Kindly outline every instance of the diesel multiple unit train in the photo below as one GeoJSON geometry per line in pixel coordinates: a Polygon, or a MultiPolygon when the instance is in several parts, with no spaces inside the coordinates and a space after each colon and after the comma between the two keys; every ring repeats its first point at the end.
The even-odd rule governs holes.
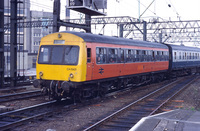
{"type": "Polygon", "coordinates": [[[51,99],[72,98],[83,100],[98,96],[103,96],[110,90],[124,88],[128,85],[137,85],[151,82],[160,81],[167,78],[185,75],[200,71],[200,49],[198,48],[149,42],[120,38],[98,35],[87,33],[65,31],[51,34],[44,37],[41,40],[36,67],[37,79],[32,83],[36,87],[40,87],[44,93],[48,93],[51,99]]]}

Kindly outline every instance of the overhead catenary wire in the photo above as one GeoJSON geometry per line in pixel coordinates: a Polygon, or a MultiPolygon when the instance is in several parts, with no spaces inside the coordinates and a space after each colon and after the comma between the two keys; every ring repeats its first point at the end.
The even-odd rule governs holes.
{"type": "MultiPolygon", "coordinates": [[[[34,1],[30,1],[29,5],[30,3],[34,8],[34,6],[39,7],[41,7],[42,9],[51,10],[49,11],[53,12],[53,2],[52,5],[52,6],[47,5],[39,3],[34,1]]],[[[81,13],[74,11],[70,11],[70,14],[75,17],[79,17],[80,15],[79,14],[81,13]]],[[[62,5],[61,3],[61,13],[65,14],[65,11],[66,5],[62,5]]],[[[48,2],[52,2],[53,1],[51,0],[48,2]]],[[[27,1],[26,3],[28,3],[27,1]]]]}
{"type": "MultiPolygon", "coordinates": [[[[157,12],[151,10],[149,7],[147,10],[152,13],[155,17],[162,19],[164,21],[168,21],[155,13],[157,12]]],[[[138,2],[145,8],[146,8],[148,7],[139,0],[135,0],[138,2]]],[[[128,1],[123,1],[123,3],[126,3],[126,6],[130,6],[130,3],[126,2],[128,1]]],[[[145,17],[141,17],[144,18],[149,18],[147,16],[145,17]]],[[[127,7],[126,9],[128,9],[127,7]]],[[[151,17],[153,17],[152,15],[151,17]]],[[[121,3],[122,3],[122,2],[121,1],[121,3]]],[[[154,8],[154,10],[155,10],[155,9],[154,8]]],[[[129,11],[130,11],[130,10],[129,9],[129,11]]]]}
{"type": "Polygon", "coordinates": [[[175,12],[175,14],[178,15],[176,16],[180,18],[180,15],[173,4],[171,0],[165,0],[168,7],[171,8],[172,8],[173,12],[175,12]]]}

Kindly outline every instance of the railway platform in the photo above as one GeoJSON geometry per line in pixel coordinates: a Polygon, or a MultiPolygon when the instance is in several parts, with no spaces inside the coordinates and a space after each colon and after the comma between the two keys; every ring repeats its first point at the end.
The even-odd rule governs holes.
{"type": "Polygon", "coordinates": [[[166,131],[170,130],[179,131],[200,131],[200,111],[188,110],[176,109],[178,110],[175,110],[158,114],[147,117],[142,118],[135,126],[130,129],[130,131],[166,131]]]}

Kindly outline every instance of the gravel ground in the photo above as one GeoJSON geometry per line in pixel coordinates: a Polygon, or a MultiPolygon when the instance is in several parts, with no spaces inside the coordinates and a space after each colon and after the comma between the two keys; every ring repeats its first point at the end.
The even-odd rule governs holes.
{"type": "Polygon", "coordinates": [[[161,82],[163,83],[147,85],[144,90],[133,91],[129,91],[116,96],[117,95],[107,98],[105,98],[99,102],[92,105],[87,106],[65,112],[58,116],[59,117],[55,117],[48,119],[47,117],[47,121],[45,121],[35,122],[26,126],[20,127],[15,130],[30,131],[45,131],[49,129],[59,131],[70,131],[83,130],[85,126],[86,127],[90,126],[89,125],[88,123],[92,123],[97,120],[99,120],[114,112],[117,109],[119,109],[123,107],[131,102],[136,100],[143,96],[149,92],[156,89],[162,85],[167,82],[161,82]]]}
{"type": "MultiPolygon", "coordinates": [[[[91,105],[82,107],[77,109],[69,110],[66,108],[67,109],[63,109],[63,113],[53,117],[47,118],[44,120],[27,123],[27,124],[19,127],[14,130],[17,131],[77,131],[85,129],[83,128],[89,126],[89,123],[92,123],[103,118],[109,114],[113,113],[116,109],[118,109],[139,98],[148,92],[157,88],[162,84],[166,83],[167,82],[162,82],[158,84],[155,84],[147,85],[145,90],[133,91],[131,91],[107,98],[102,99],[101,101],[91,105]]],[[[193,84],[192,84],[186,89],[170,103],[171,104],[166,105],[165,110],[177,109],[178,108],[193,110],[200,110],[200,104],[199,106],[200,98],[200,79],[199,79],[193,84]]],[[[14,103],[14,105],[18,105],[19,108],[30,104],[31,103],[38,102],[45,100],[44,97],[42,98],[32,99],[25,101],[21,101],[14,103]]]]}
{"type": "MultiPolygon", "coordinates": [[[[14,101],[6,102],[0,104],[0,112],[2,112],[18,109],[26,107],[31,106],[45,102],[49,101],[48,100],[48,97],[42,96],[38,97],[28,98],[24,100],[18,100],[14,101]]],[[[4,95],[13,94],[24,92],[37,90],[39,90],[31,86],[24,86],[26,87],[18,88],[17,88],[13,90],[5,90],[7,89],[0,90],[0,95],[4,95]]]]}
{"type": "Polygon", "coordinates": [[[171,103],[166,106],[165,108],[175,109],[179,108],[182,109],[191,110],[195,110],[200,111],[200,78],[196,80],[195,83],[192,84],[179,95],[175,98],[174,99],[171,103]]]}

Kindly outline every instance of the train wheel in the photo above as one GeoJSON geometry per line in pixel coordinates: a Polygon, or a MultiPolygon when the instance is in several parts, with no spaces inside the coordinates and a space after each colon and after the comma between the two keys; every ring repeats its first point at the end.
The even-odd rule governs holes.
{"type": "Polygon", "coordinates": [[[49,100],[54,99],[54,95],[55,95],[54,89],[56,84],[55,81],[52,80],[50,84],[49,91],[48,92],[49,100]]]}
{"type": "Polygon", "coordinates": [[[99,92],[100,97],[104,97],[108,91],[108,87],[102,87],[101,85],[99,92]]]}
{"type": "Polygon", "coordinates": [[[75,101],[83,103],[87,101],[87,99],[88,101],[91,95],[90,96],[86,93],[89,93],[85,90],[76,90],[76,92],[75,90],[73,94],[74,98],[74,102],[77,102],[75,101]]]}
{"type": "Polygon", "coordinates": [[[43,95],[48,95],[48,91],[47,87],[42,87],[41,92],[43,95]]]}
{"type": "Polygon", "coordinates": [[[81,103],[85,103],[88,99],[81,94],[79,94],[79,100],[81,103]]]}

